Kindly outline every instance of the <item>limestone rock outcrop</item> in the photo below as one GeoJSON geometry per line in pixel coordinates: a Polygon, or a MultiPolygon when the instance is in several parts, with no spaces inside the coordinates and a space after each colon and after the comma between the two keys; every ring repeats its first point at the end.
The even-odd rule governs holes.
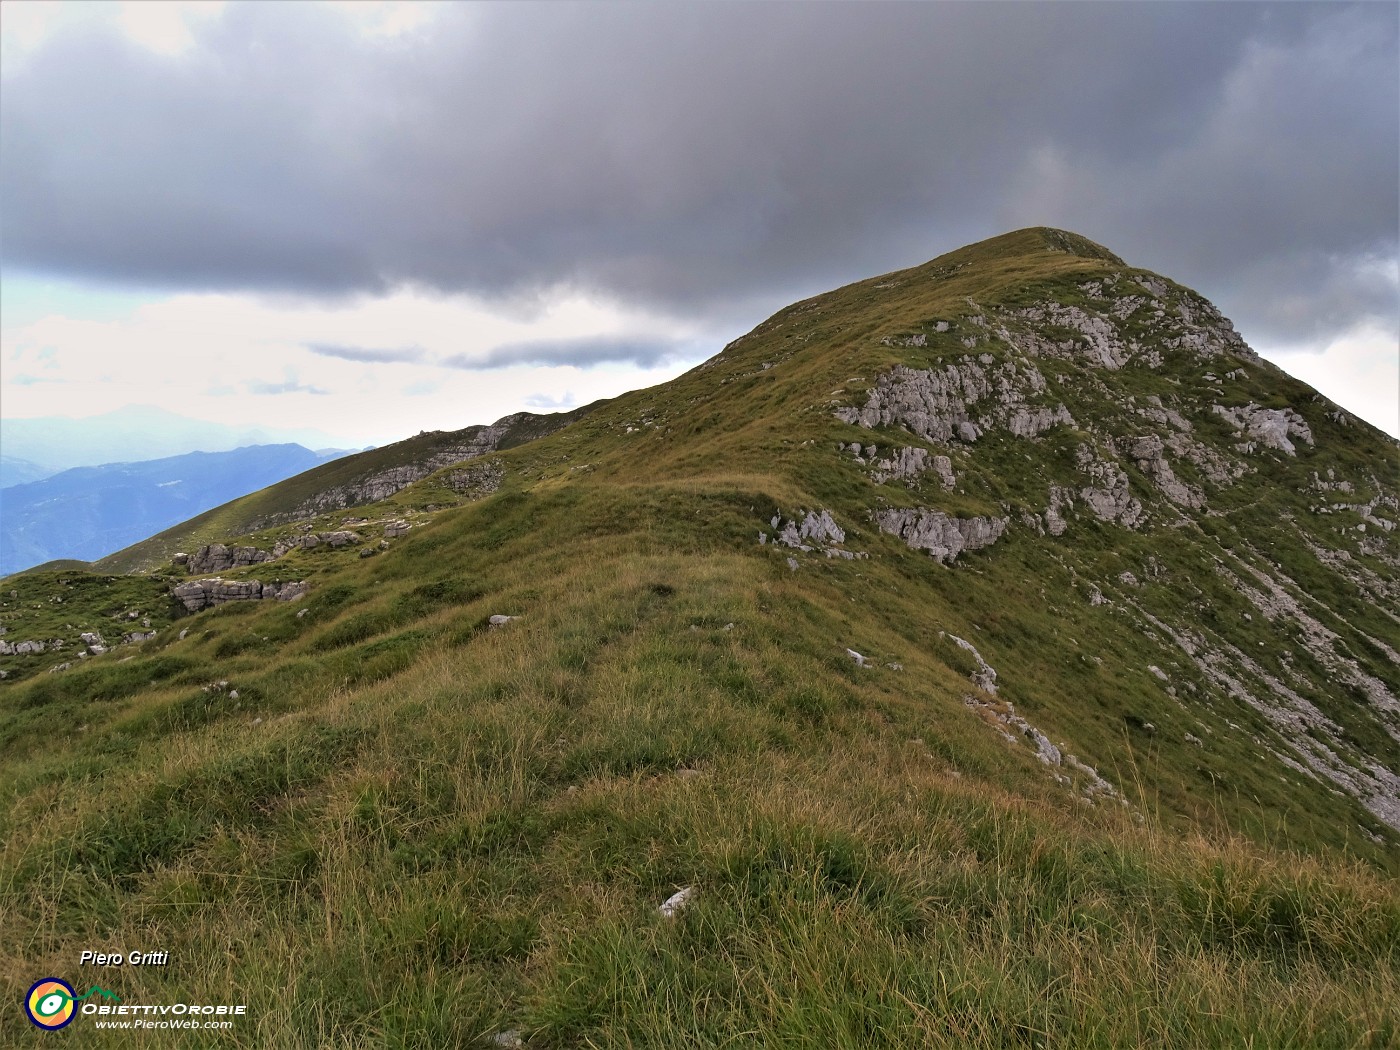
{"type": "Polygon", "coordinates": [[[190,574],[194,575],[226,571],[274,560],[277,554],[249,546],[238,546],[232,547],[219,543],[202,546],[198,551],[186,557],[183,563],[190,574]]]}
{"type": "MultiPolygon", "coordinates": [[[[807,552],[819,550],[829,558],[862,559],[868,556],[865,552],[856,552],[842,549],[847,534],[835,521],[827,509],[817,511],[801,512],[800,520],[795,519],[784,521],[781,515],[775,515],[769,523],[777,532],[773,539],[775,544],[807,552]]],[[[760,543],[766,543],[768,538],[766,533],[760,533],[760,543]]]]}
{"type": "Polygon", "coordinates": [[[58,648],[51,643],[41,640],[24,640],[16,642],[7,642],[0,639],[0,655],[20,655],[43,652],[51,648],[58,648]]]}
{"type": "Polygon", "coordinates": [[[1134,528],[1144,519],[1145,513],[1141,502],[1130,494],[1128,477],[1116,461],[1100,457],[1094,449],[1082,444],[1076,454],[1078,466],[1087,476],[1090,484],[1080,490],[1079,495],[1099,520],[1118,523],[1128,528],[1134,528]]]}
{"type": "MultiPolygon", "coordinates": [[[[1251,403],[1243,406],[1229,407],[1217,404],[1212,406],[1212,411],[1226,419],[1235,428],[1244,432],[1247,438],[1264,446],[1282,451],[1291,456],[1295,454],[1295,446],[1289,438],[1297,438],[1307,444],[1313,444],[1313,435],[1306,421],[1290,408],[1278,409],[1266,409],[1251,403]]],[[[1245,451],[1252,451],[1252,445],[1247,442],[1245,451]]]]}
{"type": "Polygon", "coordinates": [[[1141,471],[1149,477],[1168,499],[1177,504],[1196,509],[1202,507],[1205,502],[1204,494],[1198,489],[1183,482],[1175,475],[1165,455],[1165,445],[1162,438],[1154,434],[1126,440],[1126,451],[1141,471]]]}
{"type": "Polygon", "coordinates": [[[925,550],[940,563],[953,563],[961,553],[990,546],[1000,538],[1009,523],[1009,518],[984,517],[958,518],[930,508],[887,509],[876,514],[876,522],[882,531],[900,537],[912,548],[925,550]]]}
{"type": "Polygon", "coordinates": [[[186,581],[172,586],[171,593],[192,613],[233,601],[258,600],[292,600],[306,593],[308,585],[305,581],[285,582],[277,581],[265,583],[255,580],[228,580],[217,578],[186,581]]]}
{"type": "Polygon", "coordinates": [[[922,475],[931,471],[935,473],[944,489],[952,489],[957,482],[951,459],[945,455],[931,455],[926,449],[918,447],[898,447],[886,456],[880,457],[878,447],[874,445],[863,446],[856,441],[842,447],[849,451],[859,460],[871,467],[871,479],[878,485],[891,480],[917,481],[922,475]]]}
{"type": "Polygon", "coordinates": [[[1074,421],[1065,405],[1036,404],[1029,400],[1046,394],[1047,386],[1044,376],[1032,365],[1006,361],[998,365],[990,354],[967,356],[934,369],[918,370],[899,365],[878,378],[864,405],[840,407],[835,414],[845,422],[871,429],[897,425],[926,440],[943,443],[955,440],[971,444],[992,428],[1003,428],[1020,437],[1031,438],[1058,424],[1073,425],[1074,421]]]}

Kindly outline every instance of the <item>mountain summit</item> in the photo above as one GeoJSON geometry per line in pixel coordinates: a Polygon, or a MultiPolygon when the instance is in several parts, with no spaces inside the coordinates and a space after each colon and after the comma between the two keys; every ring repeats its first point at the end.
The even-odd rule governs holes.
{"type": "Polygon", "coordinates": [[[1207,299],[1066,230],[1025,229],[790,305],[681,378],[553,421],[535,419],[447,443],[421,438],[323,468],[335,487],[306,474],[173,529],[86,572],[33,573],[7,581],[0,732],[8,799],[3,874],[14,901],[0,925],[54,974],[92,942],[168,949],[188,970],[132,975],[133,999],[217,993],[256,1005],[258,1031],[285,1045],[774,1046],[1387,1045],[1400,1034],[1400,891],[1400,553],[1397,443],[1258,357],[1207,299]]]}

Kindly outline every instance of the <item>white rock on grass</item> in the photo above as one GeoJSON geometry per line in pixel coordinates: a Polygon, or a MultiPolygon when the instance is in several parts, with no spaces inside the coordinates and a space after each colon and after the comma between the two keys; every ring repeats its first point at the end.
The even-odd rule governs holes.
{"type": "Polygon", "coordinates": [[[685,887],[674,894],[659,906],[659,913],[666,918],[674,918],[693,898],[696,892],[696,887],[685,887]]]}
{"type": "Polygon", "coordinates": [[[489,619],[490,626],[495,627],[502,626],[520,617],[519,616],[499,614],[492,614],[489,619]]]}

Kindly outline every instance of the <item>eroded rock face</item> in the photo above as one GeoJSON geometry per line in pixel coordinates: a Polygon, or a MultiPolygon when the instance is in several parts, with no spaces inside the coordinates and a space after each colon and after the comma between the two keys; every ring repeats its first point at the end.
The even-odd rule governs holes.
{"type": "MultiPolygon", "coordinates": [[[[1313,445],[1313,433],[1304,418],[1290,408],[1280,409],[1266,409],[1251,403],[1244,406],[1232,407],[1212,404],[1212,411],[1223,417],[1237,429],[1243,431],[1247,437],[1269,448],[1280,450],[1291,456],[1295,454],[1295,447],[1289,437],[1295,437],[1309,445],[1313,445]]],[[[1246,445],[1246,451],[1252,450],[1246,445]]]]}
{"type": "Polygon", "coordinates": [[[304,581],[286,582],[276,581],[265,584],[256,580],[242,580],[236,581],[214,578],[182,582],[172,587],[171,592],[189,612],[196,612],[232,601],[276,599],[286,601],[300,597],[308,591],[308,584],[304,581]]]}
{"type": "Polygon", "coordinates": [[[930,508],[887,509],[876,514],[876,521],[881,531],[900,537],[912,548],[925,550],[940,563],[951,563],[965,551],[981,549],[995,543],[1005,531],[1010,519],[987,517],[958,518],[930,508]]]}

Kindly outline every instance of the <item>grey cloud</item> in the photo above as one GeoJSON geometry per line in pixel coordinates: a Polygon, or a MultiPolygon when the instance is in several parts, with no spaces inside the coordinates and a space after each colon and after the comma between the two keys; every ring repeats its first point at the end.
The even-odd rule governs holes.
{"type": "Polygon", "coordinates": [[[0,192],[6,265],[119,281],[343,295],[405,284],[511,298],[563,284],[715,325],[733,325],[835,284],[921,261],[960,244],[1025,224],[1065,225],[1210,294],[1241,324],[1297,334],[1323,316],[1329,328],[1396,310],[1392,295],[1335,292],[1364,257],[1395,255],[1400,212],[1396,5],[1029,4],[871,5],[438,5],[426,31],[391,45],[361,37],[334,11],[308,5],[230,4],[185,57],[165,58],[93,29],[69,34],[5,73],[0,100],[0,192]]]}
{"type": "Polygon", "coordinates": [[[246,387],[249,392],[256,395],[277,395],[291,393],[302,393],[316,395],[327,395],[331,392],[324,388],[289,380],[279,383],[273,383],[257,380],[247,382],[246,387]]]}
{"type": "Polygon", "coordinates": [[[500,345],[480,355],[456,354],[443,359],[438,363],[452,368],[470,370],[484,370],[516,366],[551,366],[568,365],[587,368],[606,363],[629,363],[645,369],[687,357],[687,346],[665,338],[585,337],[568,339],[526,341],[500,345]]]}
{"type": "Polygon", "coordinates": [[[423,361],[425,356],[423,349],[419,347],[395,348],[364,348],[340,346],[324,344],[306,344],[306,349],[314,354],[359,363],[418,363],[423,361]]]}

